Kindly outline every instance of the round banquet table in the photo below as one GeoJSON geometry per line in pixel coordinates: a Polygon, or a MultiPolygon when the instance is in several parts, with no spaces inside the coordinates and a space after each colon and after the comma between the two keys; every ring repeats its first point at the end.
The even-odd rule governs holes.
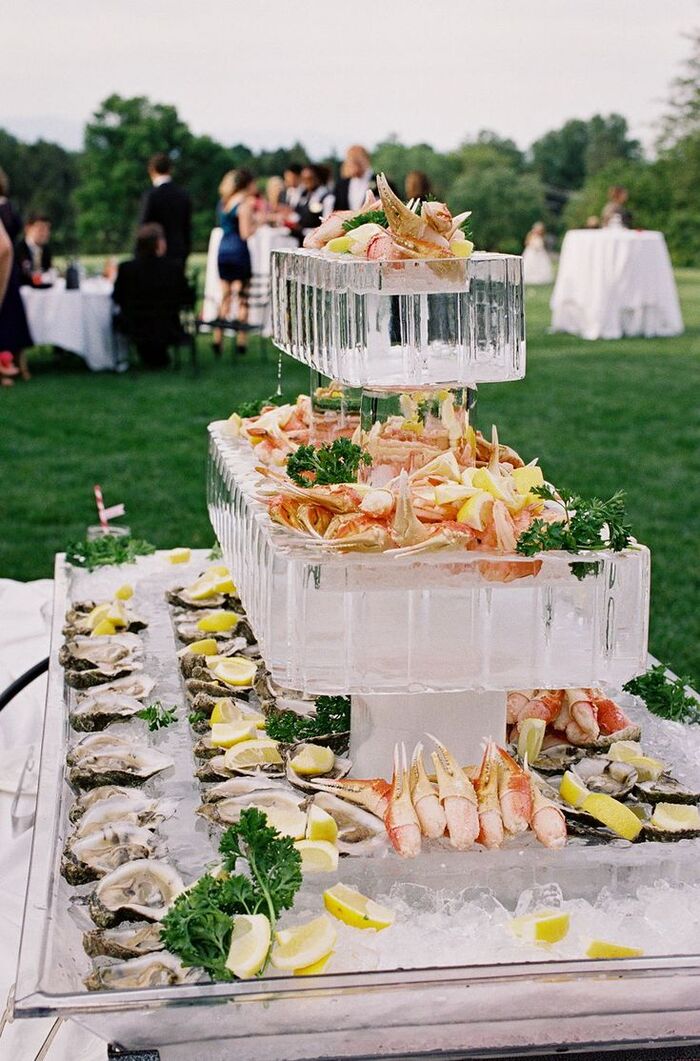
{"type": "Polygon", "coordinates": [[[683,333],[683,324],[675,281],[664,237],[661,232],[632,230],[610,227],[598,230],[571,230],[566,235],[562,245],[557,277],[550,304],[552,312],[551,331],[572,333],[586,339],[618,339],[624,336],[671,336],[683,333]]]}
{"type": "Polygon", "coordinates": [[[82,280],[79,290],[66,290],[65,280],[59,280],[50,288],[35,288],[23,286],[21,291],[30,332],[35,345],[53,345],[72,352],[83,358],[92,371],[120,371],[127,367],[124,342],[113,330],[112,284],[104,278],[89,278],[82,280]]]}
{"type": "MultiPolygon", "coordinates": [[[[253,275],[251,285],[248,322],[252,326],[258,328],[268,337],[271,333],[270,298],[270,256],[273,249],[298,249],[298,243],[286,228],[262,225],[248,241],[253,275]]],[[[222,237],[222,229],[217,227],[212,230],[208,246],[202,319],[205,324],[218,318],[221,299],[221,292],[217,261],[219,245],[222,237]]],[[[235,298],[232,302],[231,315],[234,320],[236,311],[235,298]]]]}

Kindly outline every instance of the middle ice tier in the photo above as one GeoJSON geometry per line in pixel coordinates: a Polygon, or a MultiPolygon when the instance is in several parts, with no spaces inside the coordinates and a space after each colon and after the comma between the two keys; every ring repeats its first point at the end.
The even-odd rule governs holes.
{"type": "Polygon", "coordinates": [[[570,565],[582,562],[577,555],[549,551],[534,558],[447,548],[412,555],[337,553],[270,521],[267,508],[255,498],[261,484],[252,447],[231,437],[227,423],[210,425],[209,515],[272,674],[281,685],[317,693],[426,692],[472,689],[557,688],[596,685],[605,682],[618,686],[646,668],[650,565],[649,550],[637,545],[617,553],[606,550],[586,554],[586,576],[577,578],[570,565]]]}
{"type": "Polygon", "coordinates": [[[520,379],[525,375],[525,336],[521,258],[512,255],[476,253],[469,259],[438,260],[368,261],[314,251],[275,251],[272,255],[273,342],[286,353],[346,386],[399,389],[435,386],[464,385],[520,379]]]}

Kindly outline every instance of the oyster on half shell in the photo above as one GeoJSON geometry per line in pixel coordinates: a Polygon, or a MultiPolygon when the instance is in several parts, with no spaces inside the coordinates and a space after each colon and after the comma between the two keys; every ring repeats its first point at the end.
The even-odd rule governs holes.
{"type": "Polygon", "coordinates": [[[288,790],[274,789],[252,791],[248,793],[221,799],[215,802],[205,802],[198,807],[196,813],[219,825],[229,825],[238,822],[242,811],[253,806],[264,811],[267,808],[299,809],[305,801],[305,797],[288,790]]]}
{"type": "Polygon", "coordinates": [[[182,643],[187,644],[200,639],[204,636],[213,638],[215,641],[224,643],[234,638],[242,640],[243,646],[255,643],[256,639],[248,621],[244,614],[230,612],[231,615],[237,615],[238,619],[234,626],[225,631],[208,631],[204,633],[198,625],[201,620],[207,618],[221,611],[221,609],[206,609],[194,615],[190,612],[183,612],[174,616],[174,622],[178,638],[182,643]]]}
{"type": "Polygon", "coordinates": [[[289,792],[289,786],[281,779],[270,778],[260,773],[249,776],[233,777],[227,780],[216,783],[203,791],[202,796],[203,803],[212,803],[232,797],[244,796],[253,793],[261,793],[270,791],[289,792]]]}
{"type": "Polygon", "coordinates": [[[140,859],[126,863],[105,876],[89,896],[88,905],[90,915],[98,927],[111,927],[125,920],[137,920],[160,921],[164,918],[175,898],[185,890],[184,883],[174,868],[166,862],[149,859],[140,859]]]}
{"type": "Polygon", "coordinates": [[[61,866],[62,874],[71,885],[79,885],[102,877],[125,863],[138,859],[145,859],[155,856],[158,852],[159,845],[152,831],[128,822],[108,823],[84,836],[70,838],[66,844],[61,866]]]}
{"type": "Polygon", "coordinates": [[[141,660],[143,653],[143,643],[137,635],[128,633],[110,635],[84,636],[80,635],[66,641],[59,651],[59,661],[61,665],[72,670],[80,670],[98,668],[106,677],[115,676],[133,663],[141,660]]]}
{"type": "Polygon", "coordinates": [[[584,757],[576,763],[573,769],[575,773],[591,792],[597,792],[607,794],[619,799],[628,794],[636,783],[638,778],[637,771],[629,763],[610,760],[603,756],[584,757]]]}
{"type": "Polygon", "coordinates": [[[81,705],[84,700],[92,698],[102,693],[112,692],[142,700],[148,697],[155,687],[157,681],[149,676],[135,672],[99,685],[99,688],[94,688],[78,694],[78,701],[81,705]]]}
{"type": "Polygon", "coordinates": [[[217,593],[200,600],[193,599],[187,587],[177,587],[166,592],[165,597],[170,605],[188,610],[199,612],[204,609],[216,609],[225,608],[240,613],[245,612],[238,596],[221,593],[217,593]]]}
{"type": "Polygon", "coordinates": [[[285,770],[288,781],[294,786],[309,791],[315,791],[317,787],[314,781],[326,779],[337,779],[345,777],[352,768],[352,762],[347,758],[335,754],[333,766],[327,772],[309,776],[301,775],[296,772],[292,766],[292,759],[304,749],[310,742],[299,742],[285,748],[286,769],[285,770]]]}
{"type": "Polygon", "coordinates": [[[89,990],[120,989],[128,989],[163,986],[196,982],[205,977],[202,969],[184,967],[174,955],[164,951],[163,953],[149,953],[126,961],[100,965],[83,981],[89,990]]]}
{"type": "Polygon", "coordinates": [[[73,728],[78,731],[97,731],[105,728],[116,721],[125,721],[133,717],[138,711],[143,710],[143,703],[134,697],[121,694],[112,690],[103,690],[99,685],[92,694],[81,699],[77,705],[70,713],[70,721],[73,728]]]}
{"type": "Polygon", "coordinates": [[[100,800],[86,810],[79,819],[73,835],[77,837],[84,837],[110,823],[128,823],[152,829],[175,813],[177,803],[173,800],[151,798],[138,789],[128,790],[134,798],[129,798],[119,794],[100,800]]]}
{"type": "Polygon", "coordinates": [[[172,766],[174,760],[148,746],[139,745],[107,733],[96,733],[83,738],[68,754],[69,780],[75,788],[90,788],[107,785],[139,785],[152,776],[172,766]]]}
{"type": "Polygon", "coordinates": [[[356,805],[325,792],[318,792],[313,798],[313,803],[332,816],[338,827],[337,847],[341,853],[352,855],[367,855],[387,845],[387,834],[383,820],[356,805]]]}
{"type": "Polygon", "coordinates": [[[226,766],[225,754],[217,754],[216,756],[203,760],[202,765],[196,769],[195,774],[200,781],[207,782],[218,782],[236,777],[257,777],[263,774],[273,777],[284,777],[284,765],[275,763],[248,768],[233,768],[226,766]]]}
{"type": "MultiPolygon", "coordinates": [[[[88,616],[99,603],[91,601],[75,602],[72,608],[67,611],[63,631],[64,636],[89,635],[92,630],[88,616]]],[[[122,610],[125,623],[125,632],[135,633],[148,627],[147,621],[133,612],[127,606],[122,603],[122,610]]],[[[107,604],[110,602],[99,602],[107,604]]]]}
{"type": "Polygon", "coordinates": [[[140,800],[144,798],[142,793],[131,788],[113,785],[100,786],[80,794],[76,799],[69,812],[69,820],[76,823],[87,810],[100,802],[119,796],[129,800],[140,800]]]}
{"type": "Polygon", "coordinates": [[[112,929],[94,929],[83,933],[83,946],[87,954],[92,957],[105,956],[121,959],[128,959],[165,949],[160,934],[160,925],[156,923],[140,923],[136,926],[125,924],[112,929]]]}

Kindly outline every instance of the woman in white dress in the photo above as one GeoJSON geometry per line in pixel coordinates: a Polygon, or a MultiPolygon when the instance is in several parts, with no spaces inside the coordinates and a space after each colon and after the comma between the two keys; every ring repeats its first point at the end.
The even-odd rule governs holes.
{"type": "Polygon", "coordinates": [[[525,284],[536,285],[548,284],[552,282],[553,274],[551,261],[544,242],[545,226],[543,222],[536,222],[526,237],[523,255],[523,274],[525,284]]]}

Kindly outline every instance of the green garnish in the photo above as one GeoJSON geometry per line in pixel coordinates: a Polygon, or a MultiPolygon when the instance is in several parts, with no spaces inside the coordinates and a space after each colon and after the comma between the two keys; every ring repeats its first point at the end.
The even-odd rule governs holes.
{"type": "Polygon", "coordinates": [[[631,680],[623,686],[624,690],[643,699],[649,711],[663,718],[685,723],[700,724],[700,705],[696,699],[686,693],[685,688],[690,680],[681,678],[672,679],[667,676],[663,665],[658,665],[649,669],[646,673],[631,680]]]}
{"type": "Polygon", "coordinates": [[[266,815],[255,807],[244,809],[237,824],[228,828],[222,837],[219,848],[229,875],[218,880],[207,874],[178,898],[161,923],[161,936],[167,948],[178,956],[185,966],[204,968],[214,979],[231,980],[233,976],[226,966],[234,919],[237,914],[267,914],[273,929],[280,912],[291,907],[302,880],[300,855],[290,837],[283,837],[267,823],[266,815]],[[248,875],[235,872],[239,859],[247,864],[248,875]]]}
{"type": "Polygon", "coordinates": [[[317,448],[312,445],[302,445],[287,458],[286,466],[288,475],[300,487],[356,482],[360,463],[371,464],[371,456],[347,438],[339,438],[330,443],[317,448]]]}
{"type": "Polygon", "coordinates": [[[111,535],[105,535],[92,541],[87,540],[68,544],[66,551],[66,561],[76,567],[83,567],[90,571],[102,566],[118,565],[133,562],[138,556],[154,554],[156,547],[147,541],[130,537],[119,537],[111,535]]]}
{"type": "Polygon", "coordinates": [[[164,708],[160,699],[152,703],[140,711],[136,712],[137,717],[147,722],[150,731],[154,731],[168,726],[177,721],[177,706],[175,705],[171,708],[164,708]]]}
{"type": "Polygon", "coordinates": [[[371,210],[356,216],[343,222],[342,226],[345,233],[346,233],[365,224],[370,223],[376,224],[384,228],[388,228],[388,220],[383,210],[371,210]]]}
{"type": "Polygon", "coordinates": [[[217,560],[222,558],[223,556],[222,548],[218,542],[216,542],[210,551],[208,555],[208,560],[217,560]]]}
{"type": "Polygon", "coordinates": [[[242,418],[248,418],[260,415],[263,407],[270,406],[279,406],[281,400],[279,396],[273,396],[240,403],[235,410],[242,418]]]}
{"type": "Polygon", "coordinates": [[[351,702],[349,697],[341,696],[319,696],[316,701],[314,714],[303,716],[291,710],[272,711],[267,715],[266,730],[268,736],[283,743],[291,743],[327,735],[348,732],[350,728],[350,718],[351,702]]]}
{"type": "Polygon", "coordinates": [[[192,725],[208,720],[210,716],[202,711],[197,710],[189,713],[188,716],[188,722],[192,725]]]}
{"type": "Polygon", "coordinates": [[[473,241],[472,230],[471,216],[463,221],[459,226],[460,231],[462,232],[467,240],[473,241]]]}
{"type": "MultiPolygon", "coordinates": [[[[535,519],[529,528],[521,534],[516,546],[516,551],[528,557],[542,551],[558,550],[575,553],[591,550],[607,549],[618,551],[625,549],[631,541],[630,526],[626,519],[624,493],[618,490],[607,502],[597,498],[585,499],[564,489],[556,494],[550,486],[535,486],[532,492],[543,499],[556,501],[562,504],[564,509],[564,521],[549,523],[541,519],[535,519]]],[[[575,562],[570,565],[573,574],[580,579],[596,570],[597,566],[595,562],[575,562]]]]}

